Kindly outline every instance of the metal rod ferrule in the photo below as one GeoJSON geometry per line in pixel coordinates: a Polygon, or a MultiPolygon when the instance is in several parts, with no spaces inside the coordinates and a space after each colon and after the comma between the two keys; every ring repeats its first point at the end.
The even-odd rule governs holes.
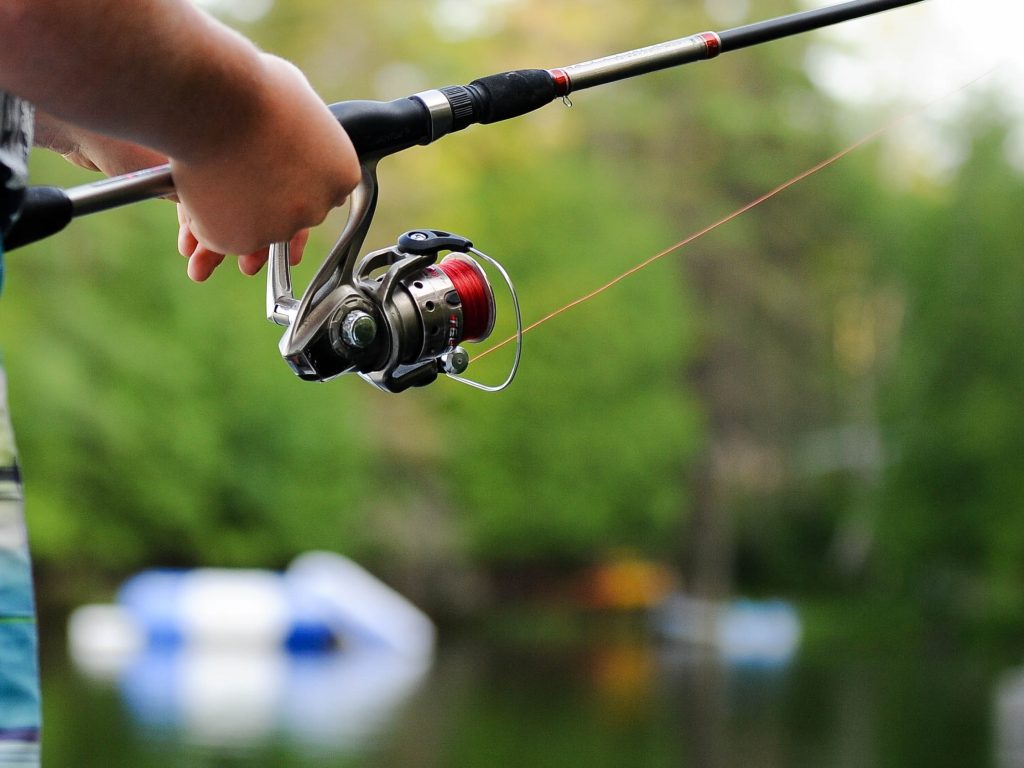
{"type": "Polygon", "coordinates": [[[718,35],[713,32],[707,32],[620,53],[551,71],[557,82],[562,74],[568,79],[568,89],[560,95],[679,65],[711,58],[717,55],[721,47],[718,35]]]}

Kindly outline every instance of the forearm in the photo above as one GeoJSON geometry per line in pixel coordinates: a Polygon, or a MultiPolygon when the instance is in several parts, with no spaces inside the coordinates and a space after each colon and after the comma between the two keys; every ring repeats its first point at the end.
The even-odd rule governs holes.
{"type": "Polygon", "coordinates": [[[23,96],[60,119],[155,148],[169,156],[195,162],[216,154],[224,143],[238,138],[250,118],[258,114],[263,65],[258,51],[249,41],[205,15],[185,0],[1,0],[0,5],[0,29],[11,30],[0,47],[0,87],[23,96]]]}
{"type": "Polygon", "coordinates": [[[300,230],[320,223],[331,209],[341,204],[360,178],[359,160],[346,133],[299,70],[287,62],[260,52],[251,42],[194,8],[188,0],[0,0],[0,87],[34,102],[39,108],[41,141],[82,165],[113,174],[168,159],[187,228],[201,248],[191,250],[190,274],[203,280],[213,266],[195,268],[196,253],[258,255],[270,243],[290,240],[300,230]]]}

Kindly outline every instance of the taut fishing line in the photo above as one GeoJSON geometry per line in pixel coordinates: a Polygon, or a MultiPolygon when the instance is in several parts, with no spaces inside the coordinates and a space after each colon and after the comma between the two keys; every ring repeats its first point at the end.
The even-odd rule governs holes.
{"type": "MultiPolygon", "coordinates": [[[[600,286],[554,310],[522,328],[523,335],[557,317],[599,296],[626,279],[664,258],[682,249],[706,235],[775,197],[786,190],[823,170],[906,121],[924,113],[936,105],[963,91],[991,75],[994,70],[990,70],[909,112],[902,114],[880,127],[873,130],[838,152],[800,173],[718,220],[648,258],[600,286]]],[[[479,360],[516,340],[517,336],[513,335],[478,353],[475,360],[479,360]]]]}

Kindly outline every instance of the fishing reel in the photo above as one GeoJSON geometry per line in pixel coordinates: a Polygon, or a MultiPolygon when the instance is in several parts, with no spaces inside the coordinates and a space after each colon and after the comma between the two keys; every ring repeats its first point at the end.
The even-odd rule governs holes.
{"type": "Polygon", "coordinates": [[[318,269],[301,298],[295,299],[292,288],[289,244],[280,242],[271,247],[268,268],[267,319],[286,328],[279,346],[282,357],[300,378],[311,381],[325,381],[353,371],[380,390],[395,393],[434,382],[440,373],[484,391],[500,392],[512,382],[520,361],[523,329],[517,294],[505,269],[495,260],[475,248],[470,240],[444,231],[428,229],[408,231],[389,247],[358,257],[375,210],[378,190],[375,164],[364,164],[361,182],[351,195],[349,217],[343,232],[318,269]],[[495,295],[481,262],[489,265],[502,276],[511,296],[516,320],[516,348],[511,371],[502,383],[492,386],[463,377],[470,358],[462,343],[481,342],[491,335],[497,318],[495,295]]]}

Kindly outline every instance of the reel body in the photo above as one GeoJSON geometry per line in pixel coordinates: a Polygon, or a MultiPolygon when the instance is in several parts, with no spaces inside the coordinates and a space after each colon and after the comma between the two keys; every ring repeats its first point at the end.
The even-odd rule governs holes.
{"type": "Polygon", "coordinates": [[[371,252],[361,259],[356,258],[368,227],[376,200],[376,180],[373,167],[364,167],[363,180],[352,198],[349,219],[344,231],[299,300],[292,295],[288,243],[272,245],[269,262],[267,311],[269,320],[287,327],[279,346],[283,358],[301,379],[322,382],[353,371],[380,390],[395,393],[434,382],[440,373],[486,391],[499,391],[512,383],[521,354],[522,325],[515,288],[502,266],[476,248],[468,239],[439,230],[413,230],[402,235],[394,246],[371,252]],[[501,385],[489,386],[461,377],[470,362],[462,343],[483,341],[492,333],[496,319],[496,297],[480,261],[488,263],[499,272],[509,288],[515,310],[518,342],[511,372],[501,385]]]}

